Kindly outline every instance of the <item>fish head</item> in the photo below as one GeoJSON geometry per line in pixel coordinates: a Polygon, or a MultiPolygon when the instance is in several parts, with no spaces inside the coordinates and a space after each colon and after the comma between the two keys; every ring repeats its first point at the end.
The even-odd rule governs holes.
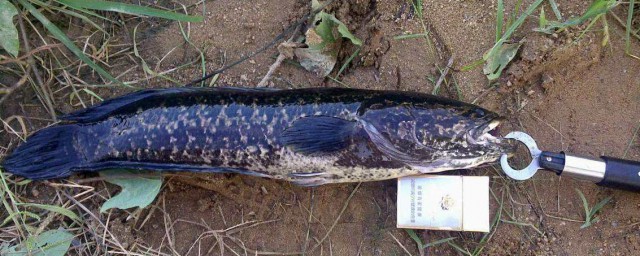
{"type": "Polygon", "coordinates": [[[383,111],[372,112],[368,119],[369,123],[365,124],[365,128],[373,142],[383,153],[392,158],[418,169],[423,173],[470,168],[497,161],[501,155],[513,151],[509,140],[500,138],[497,134],[499,125],[504,119],[495,113],[473,105],[463,104],[461,105],[433,105],[425,106],[421,105],[401,106],[383,111]]]}
{"type": "Polygon", "coordinates": [[[424,109],[412,109],[416,124],[416,132],[415,143],[423,147],[423,152],[426,157],[419,165],[436,170],[463,169],[470,168],[497,161],[501,155],[512,151],[510,140],[499,138],[498,133],[498,127],[505,119],[493,112],[474,106],[465,105],[456,107],[449,107],[444,110],[424,109]]]}

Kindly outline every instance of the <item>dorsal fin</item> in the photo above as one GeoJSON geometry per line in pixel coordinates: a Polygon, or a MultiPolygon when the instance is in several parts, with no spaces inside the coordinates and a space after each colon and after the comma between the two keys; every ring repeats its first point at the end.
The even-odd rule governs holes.
{"type": "Polygon", "coordinates": [[[125,109],[129,109],[139,103],[153,98],[164,97],[175,97],[179,95],[198,93],[234,92],[265,92],[278,90],[271,88],[249,88],[227,87],[182,87],[180,88],[154,89],[146,89],[118,97],[106,100],[97,105],[61,116],[61,120],[83,123],[94,122],[103,120],[116,113],[118,113],[125,109]]]}

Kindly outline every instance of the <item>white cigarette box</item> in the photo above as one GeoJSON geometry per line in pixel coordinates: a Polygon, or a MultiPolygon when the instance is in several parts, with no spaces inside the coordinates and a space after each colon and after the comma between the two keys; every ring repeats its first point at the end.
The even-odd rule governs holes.
{"type": "Polygon", "coordinates": [[[402,228],[463,231],[490,232],[489,213],[489,177],[479,176],[421,175],[398,178],[397,209],[397,227],[402,228]]]}

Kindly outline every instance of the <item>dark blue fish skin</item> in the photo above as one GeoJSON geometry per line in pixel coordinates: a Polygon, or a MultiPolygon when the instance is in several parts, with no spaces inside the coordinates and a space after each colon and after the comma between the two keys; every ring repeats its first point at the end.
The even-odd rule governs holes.
{"type": "MultiPolygon", "coordinates": [[[[365,90],[337,88],[320,88],[285,90],[271,90],[228,88],[176,88],[142,91],[107,101],[97,106],[76,112],[63,117],[68,122],[37,133],[5,160],[4,167],[11,172],[33,179],[61,178],[80,171],[93,171],[117,167],[139,169],[214,172],[234,172],[293,181],[303,185],[317,185],[326,183],[380,180],[426,172],[470,167],[495,160],[505,150],[496,144],[478,145],[469,142],[466,134],[485,129],[488,123],[498,119],[496,114],[476,106],[435,96],[410,92],[365,90]],[[63,150],[68,162],[49,166],[33,165],[18,166],[29,160],[25,153],[52,149],[63,150]],[[60,130],[56,137],[68,137],[67,145],[42,146],[38,137],[50,136],[56,129],[60,130]],[[474,159],[472,163],[458,159],[474,159]]],[[[43,153],[38,160],[46,162],[52,159],[43,153]]]]}

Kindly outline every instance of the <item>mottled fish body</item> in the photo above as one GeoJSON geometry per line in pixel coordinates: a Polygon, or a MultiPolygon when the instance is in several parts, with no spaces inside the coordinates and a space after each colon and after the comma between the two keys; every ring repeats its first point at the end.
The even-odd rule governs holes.
{"type": "Polygon", "coordinates": [[[96,106],[63,116],[64,123],[40,130],[31,136],[4,160],[3,166],[9,172],[35,180],[67,177],[75,172],[122,168],[163,171],[230,172],[288,180],[301,185],[317,185],[327,183],[383,180],[410,175],[474,167],[497,160],[507,147],[498,139],[487,133],[499,124],[499,115],[477,106],[421,93],[335,88],[319,88],[284,90],[232,88],[173,88],[144,90],[106,101],[96,106]]]}

